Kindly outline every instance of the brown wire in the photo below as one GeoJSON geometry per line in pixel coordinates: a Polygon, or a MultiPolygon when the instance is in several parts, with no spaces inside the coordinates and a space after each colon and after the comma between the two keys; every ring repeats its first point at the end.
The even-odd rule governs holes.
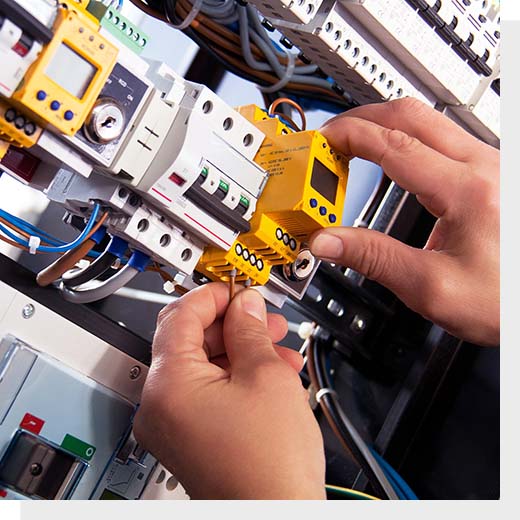
{"type": "Polygon", "coordinates": [[[235,285],[236,279],[236,269],[233,269],[230,274],[229,281],[229,301],[231,302],[235,295],[236,289],[235,285]]]}
{"type": "MultiPolygon", "coordinates": [[[[231,31],[210,19],[200,12],[190,27],[203,35],[207,39],[214,43],[213,44],[207,43],[213,52],[236,68],[247,74],[270,84],[275,84],[280,79],[268,73],[249,68],[241,58],[242,54],[239,36],[231,31]],[[219,38],[215,38],[215,33],[217,33],[230,41],[225,42],[219,38]],[[232,52],[231,56],[227,53],[232,52]],[[220,48],[216,47],[220,44],[220,48]]],[[[333,100],[344,100],[341,96],[322,87],[290,82],[286,86],[286,88],[294,91],[309,92],[328,96],[333,100]]],[[[141,0],[129,0],[135,5],[149,15],[166,23],[169,24],[169,20],[161,13],[155,10],[146,4],[141,0]]],[[[178,0],[176,7],[180,16],[187,14],[185,0],[178,0]]],[[[261,50],[252,42],[251,47],[253,54],[260,58],[265,57],[261,50]]],[[[287,64],[287,58],[282,57],[278,57],[282,65],[287,64]]],[[[297,65],[301,61],[297,59],[297,65]]]]}
{"type": "MultiPolygon", "coordinates": [[[[0,240],[9,244],[10,245],[22,250],[29,252],[29,248],[21,245],[14,241],[0,234],[0,240]]],[[[37,254],[43,253],[40,251],[36,251],[37,254]]]]}
{"type": "Polygon", "coordinates": [[[96,243],[94,240],[87,239],[75,248],[70,250],[65,253],[58,259],[40,271],[37,275],[36,280],[38,284],[43,287],[50,285],[53,282],[58,279],[67,271],[73,268],[77,263],[80,260],[86,256],[96,243]]]}
{"type": "MultiPolygon", "coordinates": [[[[20,228],[14,224],[6,220],[2,217],[0,217],[0,222],[8,227],[20,235],[27,239],[31,239],[31,235],[20,228]]],[[[29,251],[29,248],[21,245],[14,241],[6,238],[4,241],[8,242],[12,245],[16,244],[19,248],[24,250],[29,251]]],[[[52,245],[42,239],[41,242],[42,245],[52,245]]]]}
{"type": "Polygon", "coordinates": [[[38,285],[44,287],[49,285],[59,278],[67,271],[75,266],[77,262],[86,256],[96,243],[91,237],[102,225],[108,217],[109,213],[105,212],[94,226],[81,244],[74,248],[64,253],[62,256],[38,273],[36,279],[38,285]]]}
{"type": "MultiPolygon", "coordinates": [[[[316,373],[316,369],[314,365],[313,355],[316,347],[315,342],[313,338],[309,338],[310,340],[309,345],[306,352],[307,356],[307,370],[314,392],[319,392],[320,387],[316,373]]],[[[323,399],[318,403],[330,427],[344,448],[351,456],[352,460],[356,460],[353,453],[338,429],[328,408],[323,399]]]]}
{"type": "Polygon", "coordinates": [[[288,122],[289,122],[291,127],[295,130],[297,131],[301,131],[300,127],[296,124],[292,118],[281,112],[274,112],[270,115],[274,115],[284,119],[288,122]]]}
{"type": "Polygon", "coordinates": [[[268,112],[270,115],[274,114],[277,107],[282,104],[287,104],[291,106],[296,109],[300,116],[302,125],[301,126],[301,130],[306,130],[306,119],[304,111],[300,105],[291,99],[286,97],[281,97],[274,100],[269,107],[268,112]]]}
{"type": "MultiPolygon", "coordinates": [[[[202,13],[199,13],[193,23],[191,24],[191,28],[194,29],[203,34],[210,40],[214,40],[215,33],[219,34],[231,43],[235,44],[235,54],[242,56],[242,49],[240,36],[208,17],[202,13]]],[[[176,9],[181,17],[185,17],[188,13],[190,9],[185,0],[178,0],[176,9]]],[[[265,61],[265,55],[263,52],[255,43],[251,42],[250,46],[253,54],[258,58],[263,58],[265,61]]],[[[277,56],[277,58],[281,65],[285,66],[287,63],[287,57],[277,56]]],[[[301,60],[297,59],[296,65],[302,64],[301,60]]]]}
{"type": "MultiPolygon", "coordinates": [[[[174,283],[174,279],[171,275],[161,268],[157,262],[154,262],[153,265],[147,267],[146,271],[156,272],[160,275],[164,282],[169,282],[174,283]]],[[[174,291],[181,296],[188,292],[190,290],[178,284],[174,284],[174,291]]]]}
{"type": "MultiPolygon", "coordinates": [[[[251,69],[245,66],[244,62],[235,58],[215,47],[211,48],[218,56],[232,64],[236,68],[246,73],[273,85],[280,79],[268,73],[251,69]]],[[[321,87],[289,82],[284,88],[300,91],[307,92],[320,93],[330,97],[333,99],[340,99],[340,96],[321,87]]]]}

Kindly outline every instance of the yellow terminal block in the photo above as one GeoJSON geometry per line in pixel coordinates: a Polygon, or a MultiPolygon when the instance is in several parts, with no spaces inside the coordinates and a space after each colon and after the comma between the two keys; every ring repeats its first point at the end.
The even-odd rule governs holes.
{"type": "Polygon", "coordinates": [[[31,147],[37,142],[42,132],[42,128],[38,126],[35,122],[28,118],[0,98],[0,140],[18,147],[31,147]]]}
{"type": "Polygon", "coordinates": [[[97,20],[84,10],[83,2],[76,3],[68,0],[69,9],[61,8],[54,25],[54,36],[50,43],[45,46],[40,56],[29,68],[17,91],[13,94],[12,98],[20,108],[30,111],[41,126],[51,125],[66,135],[72,135],[80,129],[99,95],[115,64],[118,52],[117,47],[100,35],[97,20]]]}
{"type": "Polygon", "coordinates": [[[265,285],[269,279],[271,266],[265,259],[258,256],[237,240],[229,251],[225,251],[221,249],[214,247],[207,248],[197,266],[197,270],[209,278],[215,281],[229,281],[230,273],[233,269],[237,269],[236,282],[243,282],[248,279],[252,280],[255,284],[265,285]]]}
{"type": "MultiPolygon", "coordinates": [[[[302,245],[314,231],[327,227],[341,225],[348,177],[348,159],[332,150],[323,135],[315,130],[295,132],[278,119],[271,117],[254,104],[238,108],[239,113],[255,124],[267,136],[255,157],[254,161],[269,172],[269,178],[250,222],[252,231],[240,235],[230,251],[238,245],[247,250],[249,255],[262,260],[262,265],[270,271],[272,265],[289,264],[295,262],[302,245]]],[[[211,279],[225,281],[228,273],[234,268],[245,274],[241,260],[236,254],[211,247],[205,250],[197,269],[211,279]]],[[[253,284],[265,284],[269,278],[250,269],[247,273],[253,284]]]]}

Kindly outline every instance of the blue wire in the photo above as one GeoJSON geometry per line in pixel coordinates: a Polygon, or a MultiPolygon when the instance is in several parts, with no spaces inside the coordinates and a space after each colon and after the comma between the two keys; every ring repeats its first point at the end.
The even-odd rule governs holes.
{"type": "Polygon", "coordinates": [[[11,214],[4,210],[0,209],[0,216],[12,224],[18,227],[29,234],[38,236],[46,241],[55,245],[61,245],[65,244],[65,242],[51,235],[30,223],[18,217],[11,214]]]}
{"type": "MultiPolygon", "coordinates": [[[[37,251],[52,253],[61,252],[65,252],[76,247],[83,242],[94,226],[100,209],[99,203],[97,203],[94,208],[87,224],[79,236],[72,242],[56,246],[38,246],[37,251]]],[[[2,232],[22,246],[29,247],[28,241],[21,239],[0,223],[0,230],[2,232]]]]}
{"type": "Polygon", "coordinates": [[[393,482],[393,486],[395,482],[396,493],[399,489],[404,495],[405,499],[412,500],[419,500],[418,498],[410,487],[391,465],[378,453],[373,449],[371,447],[371,452],[387,475],[387,477],[393,482]]]}

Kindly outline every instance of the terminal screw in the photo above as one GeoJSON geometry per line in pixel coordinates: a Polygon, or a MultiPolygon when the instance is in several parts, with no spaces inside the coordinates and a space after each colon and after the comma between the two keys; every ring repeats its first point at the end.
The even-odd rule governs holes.
{"type": "Polygon", "coordinates": [[[30,304],[26,304],[23,308],[22,311],[22,315],[24,319],[28,319],[32,317],[33,316],[35,312],[35,308],[34,305],[30,304]]]}
{"type": "Polygon", "coordinates": [[[134,380],[138,378],[139,377],[141,373],[141,369],[140,367],[136,365],[131,368],[129,374],[130,379],[134,380]]]}

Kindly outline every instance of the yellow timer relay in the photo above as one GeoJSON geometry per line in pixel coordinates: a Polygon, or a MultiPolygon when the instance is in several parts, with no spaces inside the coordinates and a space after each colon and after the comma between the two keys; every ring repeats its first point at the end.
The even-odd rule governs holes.
{"type": "Polygon", "coordinates": [[[294,263],[305,242],[314,231],[341,224],[348,177],[348,159],[332,150],[325,138],[318,130],[295,131],[276,117],[271,116],[254,104],[236,109],[256,126],[267,136],[253,160],[268,171],[269,177],[266,186],[257,203],[255,212],[250,222],[251,230],[238,236],[231,249],[227,251],[212,247],[206,249],[196,269],[212,280],[228,281],[232,270],[236,269],[236,281],[251,280],[252,284],[262,285],[268,282],[271,266],[294,263]]]}
{"type": "Polygon", "coordinates": [[[72,135],[80,129],[111,72],[116,62],[118,48],[99,34],[99,22],[85,10],[82,3],[65,2],[66,8],[60,8],[53,29],[54,35],[51,41],[44,47],[40,56],[30,67],[20,85],[10,98],[21,108],[28,109],[35,116],[36,122],[42,126],[50,124],[64,134],[72,135]]]}

